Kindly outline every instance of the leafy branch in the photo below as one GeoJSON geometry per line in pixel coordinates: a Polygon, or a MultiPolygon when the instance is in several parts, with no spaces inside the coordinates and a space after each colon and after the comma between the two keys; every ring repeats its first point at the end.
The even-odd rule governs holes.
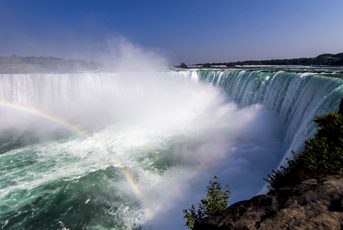
{"type": "Polygon", "coordinates": [[[207,193],[206,198],[202,199],[200,204],[198,204],[199,208],[196,212],[196,210],[193,204],[190,210],[183,210],[184,214],[184,218],[188,219],[187,220],[186,225],[189,229],[193,229],[195,222],[207,216],[208,216],[212,215],[221,210],[227,209],[228,205],[228,198],[229,198],[231,194],[230,189],[228,185],[226,185],[227,191],[221,191],[222,187],[220,183],[218,181],[218,177],[215,176],[216,181],[214,182],[210,181],[210,185],[208,186],[207,187],[207,193]]]}

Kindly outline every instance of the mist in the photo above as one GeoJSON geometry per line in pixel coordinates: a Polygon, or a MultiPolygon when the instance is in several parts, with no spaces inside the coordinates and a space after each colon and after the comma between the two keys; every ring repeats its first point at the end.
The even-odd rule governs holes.
{"type": "Polygon", "coordinates": [[[228,184],[232,192],[232,196],[229,200],[230,204],[253,197],[264,187],[263,177],[276,167],[286,150],[281,144],[282,123],[276,118],[274,112],[266,110],[263,106],[257,105],[243,109],[238,109],[234,102],[218,103],[216,107],[208,110],[194,120],[192,124],[187,127],[191,129],[181,143],[177,143],[171,154],[173,159],[180,160],[182,163],[170,169],[171,173],[166,173],[166,180],[162,177],[153,191],[147,191],[149,201],[153,202],[152,208],[157,215],[151,222],[152,229],[181,229],[184,224],[182,209],[188,209],[192,204],[197,205],[205,195],[206,187],[215,175],[219,177],[219,181],[223,186],[228,184]],[[177,186],[178,192],[174,192],[173,186],[177,186]],[[162,200],[159,199],[158,191],[163,196],[162,200]],[[165,182],[171,179],[174,183],[165,182]],[[177,227],[174,225],[178,221],[177,227]]]}
{"type": "MultiPolygon", "coordinates": [[[[276,113],[258,104],[241,108],[220,89],[211,85],[194,81],[180,74],[157,70],[161,65],[165,65],[166,59],[151,51],[135,45],[123,38],[112,40],[113,48],[109,50],[116,57],[115,61],[120,71],[113,73],[41,74],[1,75],[0,99],[11,105],[19,105],[19,109],[8,106],[0,106],[0,130],[4,135],[10,128],[18,133],[13,137],[32,135],[35,139],[25,141],[9,152],[14,155],[31,150],[38,158],[41,171],[34,171],[38,166],[25,168],[26,175],[16,182],[15,188],[10,186],[3,189],[5,195],[24,185],[27,181],[31,181],[33,189],[51,181],[66,180],[77,181],[91,173],[123,167],[129,171],[143,197],[142,201],[136,200],[135,193],[123,177],[107,181],[102,193],[106,194],[105,198],[97,197],[97,193],[86,194],[83,203],[91,205],[97,199],[100,206],[104,202],[121,205],[116,212],[116,216],[121,216],[122,229],[131,229],[140,225],[145,229],[185,229],[182,210],[190,208],[192,204],[198,204],[205,195],[206,186],[215,175],[223,185],[228,184],[232,192],[230,203],[250,198],[258,193],[265,185],[263,178],[278,165],[288,146],[282,145],[283,125],[276,113]],[[53,119],[40,114],[47,114],[74,125],[88,134],[86,138],[53,119]],[[31,108],[42,113],[29,112],[26,108],[31,108]],[[107,153],[100,149],[107,148],[107,153]],[[56,162],[52,167],[49,162],[56,162]]],[[[66,220],[65,227],[69,228],[66,220]]]]}
{"type": "Polygon", "coordinates": [[[117,71],[153,71],[162,67],[166,67],[168,65],[168,61],[166,57],[159,50],[159,48],[145,48],[139,45],[140,44],[135,44],[129,41],[123,36],[118,36],[107,39],[105,46],[104,52],[97,52],[96,59],[100,60],[106,64],[113,64],[116,68],[117,71]]]}

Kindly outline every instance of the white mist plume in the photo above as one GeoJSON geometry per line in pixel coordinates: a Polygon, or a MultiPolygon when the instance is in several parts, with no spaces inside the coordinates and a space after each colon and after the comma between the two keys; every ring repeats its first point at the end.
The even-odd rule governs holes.
{"type": "Polygon", "coordinates": [[[241,200],[248,199],[257,194],[264,185],[263,177],[276,167],[285,150],[281,145],[282,123],[274,116],[274,112],[266,110],[263,106],[256,105],[241,110],[233,102],[227,103],[221,101],[220,97],[205,103],[204,109],[188,126],[188,131],[181,141],[175,143],[173,150],[166,153],[170,162],[177,162],[161,177],[155,179],[156,185],[152,188],[147,187],[145,193],[152,212],[156,215],[150,222],[151,229],[185,229],[182,210],[190,208],[192,204],[197,205],[205,195],[206,186],[215,175],[219,177],[222,184],[230,186],[233,197],[229,200],[230,204],[241,200]]]}
{"type": "Polygon", "coordinates": [[[159,53],[157,49],[143,47],[128,40],[122,36],[119,36],[108,39],[105,45],[106,50],[103,54],[99,54],[99,59],[104,60],[106,63],[113,64],[115,69],[121,71],[150,71],[155,70],[159,68],[167,66],[167,60],[163,55],[159,53]]]}

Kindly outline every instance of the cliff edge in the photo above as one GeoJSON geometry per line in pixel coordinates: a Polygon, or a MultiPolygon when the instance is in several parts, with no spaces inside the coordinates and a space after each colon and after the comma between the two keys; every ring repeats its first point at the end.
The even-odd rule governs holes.
{"type": "Polygon", "coordinates": [[[271,191],[265,195],[256,196],[249,200],[235,203],[225,210],[221,211],[214,215],[205,218],[200,221],[195,223],[193,230],[222,229],[243,229],[250,230],[259,229],[263,230],[288,229],[343,229],[343,172],[340,172],[336,175],[321,176],[315,179],[308,179],[295,186],[283,188],[271,191]]]}

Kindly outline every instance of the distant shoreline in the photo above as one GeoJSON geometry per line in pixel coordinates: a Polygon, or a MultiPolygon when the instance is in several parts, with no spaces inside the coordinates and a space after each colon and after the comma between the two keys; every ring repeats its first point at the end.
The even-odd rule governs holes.
{"type": "Polygon", "coordinates": [[[216,65],[224,65],[228,67],[234,67],[246,65],[289,65],[312,66],[343,66],[343,51],[342,53],[332,54],[322,54],[316,57],[310,58],[304,58],[284,59],[262,60],[251,60],[234,62],[212,63],[199,63],[195,65],[200,66],[210,67],[216,65]]]}
{"type": "Polygon", "coordinates": [[[111,71],[113,67],[106,66],[103,64],[92,61],[88,62],[84,60],[80,60],[72,59],[66,60],[62,58],[51,57],[38,57],[34,56],[26,57],[12,55],[10,56],[0,57],[0,73],[5,74],[18,73],[54,73],[52,72],[61,73],[69,73],[88,72],[111,71]]]}

